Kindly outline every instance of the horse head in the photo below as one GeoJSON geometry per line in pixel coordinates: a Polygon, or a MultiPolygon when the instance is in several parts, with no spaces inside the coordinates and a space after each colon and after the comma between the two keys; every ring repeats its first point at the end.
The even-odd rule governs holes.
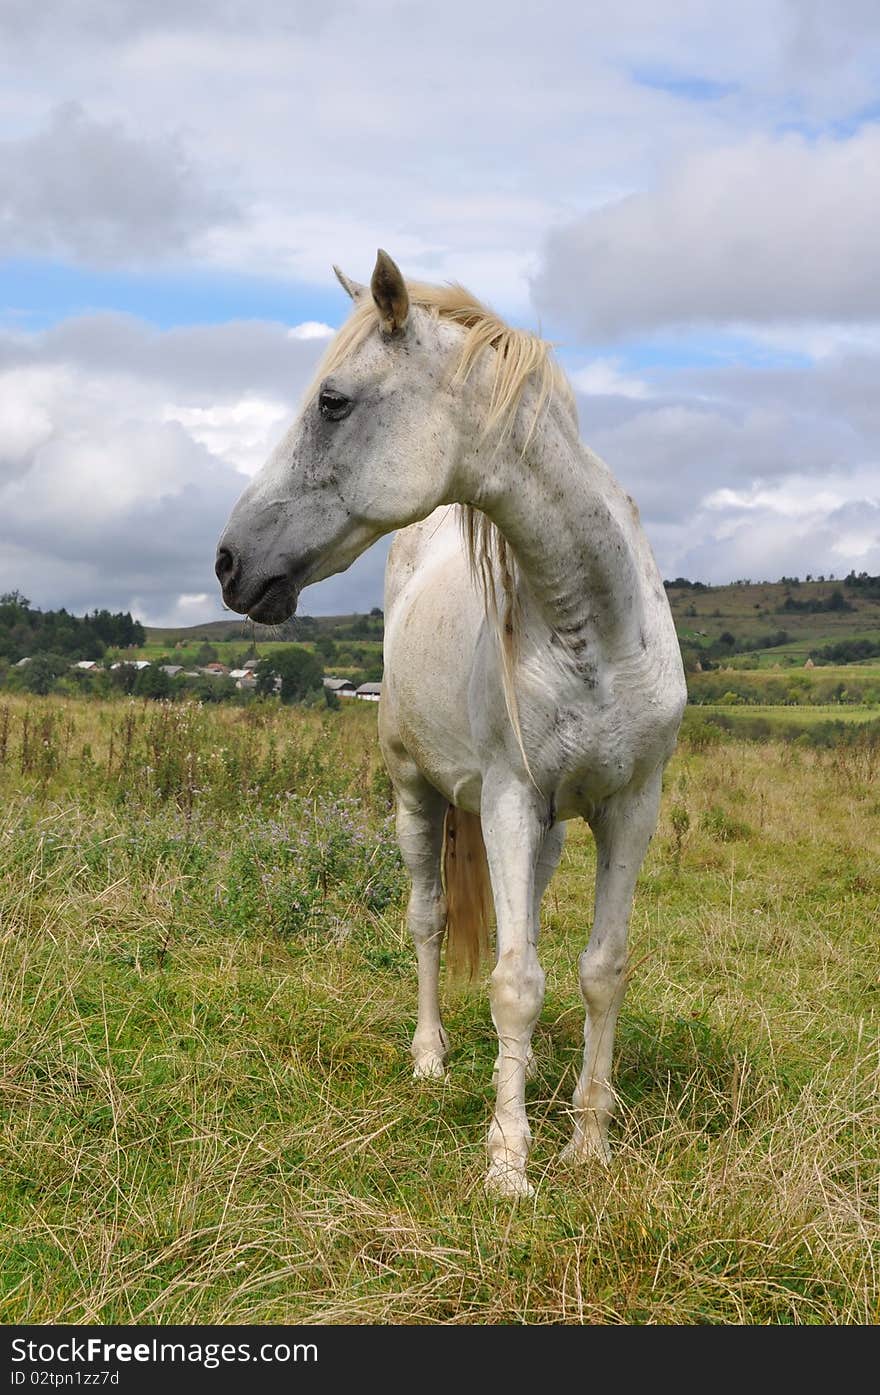
{"type": "Polygon", "coordinates": [[[425,516],[449,497],[463,427],[456,391],[441,367],[462,331],[411,302],[407,286],[396,263],[380,249],[368,289],[336,273],[356,307],[331,344],[297,419],[236,503],[219,543],[215,568],[227,607],[262,623],[279,623],[294,613],[302,587],[344,570],[380,536],[425,516]]]}

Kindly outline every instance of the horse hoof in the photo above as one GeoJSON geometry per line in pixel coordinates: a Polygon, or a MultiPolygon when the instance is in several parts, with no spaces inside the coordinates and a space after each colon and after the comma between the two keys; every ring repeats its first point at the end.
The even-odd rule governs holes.
{"type": "Polygon", "coordinates": [[[523,1170],[503,1164],[492,1163],[489,1168],[484,1184],[487,1194],[503,1198],[524,1199],[534,1197],[535,1191],[523,1170]]]}
{"type": "Polygon", "coordinates": [[[567,1166],[584,1166],[589,1163],[598,1162],[604,1166],[610,1165],[612,1155],[607,1140],[598,1135],[593,1137],[573,1139],[563,1150],[560,1156],[560,1162],[567,1166]]]}
{"type": "Polygon", "coordinates": [[[413,1078],[417,1080],[434,1079],[441,1079],[445,1077],[446,1073],[444,1058],[432,1053],[419,1058],[415,1061],[413,1071],[413,1078]]]}

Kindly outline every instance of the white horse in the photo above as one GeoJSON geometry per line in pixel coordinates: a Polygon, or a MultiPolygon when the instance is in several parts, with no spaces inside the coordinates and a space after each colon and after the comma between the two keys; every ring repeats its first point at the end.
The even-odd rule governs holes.
{"type": "Polygon", "coordinates": [[[443,1075],[449,1045],[437,999],[441,942],[448,927],[450,953],[473,964],[490,878],[496,923],[496,958],[489,995],[499,1042],[496,1103],[488,1134],[489,1188],[510,1196],[531,1194],[525,1168],[531,1139],[524,1098],[533,1029],[542,1006],[545,983],[537,952],[540,899],[561,854],[564,820],[586,818],[598,849],[593,930],[579,961],[579,982],[586,1010],[583,1065],[574,1094],[574,1131],[566,1159],[608,1158],[613,1036],[626,982],[628,924],[636,878],[656,823],[663,768],[673,750],[686,696],[680,653],[666,595],[634,505],[599,459],[581,444],[572,395],[545,342],[507,326],[461,288],[407,284],[393,261],[380,250],[369,290],[336,272],[356,307],[332,343],[297,421],[237,503],[219,545],[216,569],[227,606],[260,622],[280,622],[294,612],[301,588],[346,568],[380,536],[399,529],[388,562],[385,599],[385,672],[379,716],[381,746],[396,793],[398,842],[413,883],[407,916],[419,963],[418,1019],[412,1046],[416,1077],[443,1075]]]}

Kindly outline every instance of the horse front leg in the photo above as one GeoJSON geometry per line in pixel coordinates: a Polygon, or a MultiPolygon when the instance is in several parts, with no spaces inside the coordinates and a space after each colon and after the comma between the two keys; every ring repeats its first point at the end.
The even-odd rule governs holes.
{"type": "Polygon", "coordinates": [[[511,780],[484,780],[481,813],[483,835],[489,864],[496,915],[497,960],[490,981],[490,1004],[500,1046],[496,1067],[496,1104],[488,1135],[489,1168],[486,1180],[487,1189],[506,1196],[528,1196],[534,1193],[525,1173],[531,1138],[525,1107],[525,1082],[531,1055],[531,1038],[544,998],[544,975],[537,958],[537,925],[535,911],[536,864],[547,832],[534,792],[511,780]]]}
{"type": "Polygon", "coordinates": [[[590,820],[596,843],[596,889],[594,923],[588,944],[579,961],[579,982],[586,1010],[583,1065],[574,1093],[574,1136],[562,1154],[565,1161],[582,1162],[594,1156],[604,1162],[609,1161],[608,1125],[614,1106],[611,1076],[615,1029],[626,986],[628,928],[637,877],[657,821],[662,774],[658,768],[641,787],[620,792],[602,806],[590,820]]]}
{"type": "Polygon", "coordinates": [[[414,943],[418,964],[418,1019],[411,1047],[415,1078],[443,1077],[450,1042],[441,1020],[439,1001],[439,971],[441,947],[446,924],[446,904],[441,882],[441,857],[446,800],[426,782],[414,776],[406,786],[397,788],[396,830],[402,856],[411,878],[411,890],[407,914],[408,927],[414,943]]]}
{"type": "MultiPolygon", "coordinates": [[[[540,911],[544,894],[561,857],[565,839],[565,824],[557,823],[546,830],[537,858],[533,896],[532,921],[535,948],[537,948],[540,932],[540,911]]],[[[535,1061],[531,1045],[527,1054],[526,1073],[527,1079],[531,1079],[535,1072],[535,1061]]],[[[497,1084],[500,1056],[500,1052],[494,1068],[493,1081],[497,1084]]]]}

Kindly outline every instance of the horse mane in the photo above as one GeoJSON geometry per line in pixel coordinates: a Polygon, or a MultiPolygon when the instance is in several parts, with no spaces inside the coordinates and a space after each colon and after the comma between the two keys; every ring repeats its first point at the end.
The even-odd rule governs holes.
{"type": "MultiPolygon", "coordinates": [[[[459,325],[465,333],[450,385],[465,383],[479,358],[486,350],[495,352],[491,386],[483,424],[483,436],[496,435],[496,450],[511,432],[526,387],[531,383],[535,389],[535,408],[520,448],[524,454],[540,420],[555,396],[560,399],[576,421],[576,406],[569,382],[553,357],[552,345],[532,332],[510,326],[459,284],[436,285],[407,281],[410,304],[421,307],[435,317],[459,325]]],[[[525,759],[511,672],[521,630],[516,559],[501,531],[485,514],[472,505],[458,505],[467,559],[500,644],[504,693],[519,746],[525,759]]],[[[330,345],[306,396],[306,403],[315,396],[321,381],[343,364],[379,326],[379,313],[371,295],[364,293],[330,345]]]]}

